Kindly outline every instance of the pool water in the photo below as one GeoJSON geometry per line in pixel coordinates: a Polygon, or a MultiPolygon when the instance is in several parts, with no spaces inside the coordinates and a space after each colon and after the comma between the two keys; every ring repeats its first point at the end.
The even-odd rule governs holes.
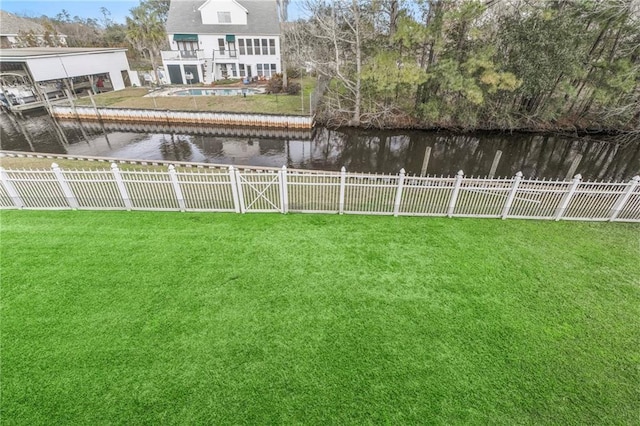
{"type": "Polygon", "coordinates": [[[183,96],[232,96],[243,95],[244,92],[247,95],[253,95],[259,92],[258,90],[249,88],[223,88],[201,89],[188,89],[176,91],[171,93],[172,95],[183,96]]]}

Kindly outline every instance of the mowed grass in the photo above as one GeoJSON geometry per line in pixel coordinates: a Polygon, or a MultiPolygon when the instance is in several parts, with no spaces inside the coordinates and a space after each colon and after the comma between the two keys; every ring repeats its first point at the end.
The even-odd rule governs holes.
{"type": "MultiPolygon", "coordinates": [[[[280,114],[291,115],[310,115],[310,97],[315,88],[316,82],[313,77],[306,77],[301,80],[292,80],[302,84],[302,93],[297,95],[279,94],[258,94],[245,97],[241,96],[166,96],[146,97],[150,90],[146,88],[131,88],[95,95],[94,100],[97,106],[103,107],[122,108],[156,109],[186,111],[200,111],[250,113],[280,114]]],[[[175,86],[176,90],[192,88],[228,88],[224,85],[210,86],[199,85],[190,86],[175,86]]],[[[79,106],[92,106],[91,100],[86,96],[77,100],[75,104],[79,106]]]]}
{"type": "Polygon", "coordinates": [[[314,215],[222,214],[62,211],[5,211],[1,212],[1,359],[1,420],[6,424],[473,424],[637,424],[640,413],[640,226],[629,224],[314,215]]]}

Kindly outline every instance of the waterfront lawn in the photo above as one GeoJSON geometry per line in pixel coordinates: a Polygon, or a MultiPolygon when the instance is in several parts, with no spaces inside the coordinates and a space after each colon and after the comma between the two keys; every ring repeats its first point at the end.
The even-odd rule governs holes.
{"type": "Polygon", "coordinates": [[[640,227],[628,224],[347,216],[63,211],[2,211],[1,216],[2,390],[1,417],[6,424],[380,424],[634,424],[640,412],[640,341],[640,265],[638,261],[640,227]]]}
{"type": "MultiPolygon", "coordinates": [[[[94,96],[95,103],[99,106],[118,108],[139,108],[146,109],[211,111],[224,112],[253,113],[283,114],[290,115],[309,115],[309,98],[315,87],[315,79],[311,77],[305,77],[302,81],[303,90],[304,94],[293,95],[283,94],[261,94],[244,97],[240,96],[167,96],[143,97],[150,93],[148,88],[128,88],[120,91],[108,92],[94,96]]],[[[76,105],[87,106],[92,106],[90,99],[87,97],[76,100],[76,105]]],[[[180,86],[175,89],[186,88],[188,86],[180,86]]],[[[199,88],[204,86],[193,86],[199,88]]]]}

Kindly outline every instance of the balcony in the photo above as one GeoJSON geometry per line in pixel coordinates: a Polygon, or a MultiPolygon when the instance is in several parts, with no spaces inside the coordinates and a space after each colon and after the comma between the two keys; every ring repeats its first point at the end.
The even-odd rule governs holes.
{"type": "Polygon", "coordinates": [[[161,56],[163,61],[193,61],[204,60],[204,50],[173,50],[171,51],[161,51],[161,56]]]}

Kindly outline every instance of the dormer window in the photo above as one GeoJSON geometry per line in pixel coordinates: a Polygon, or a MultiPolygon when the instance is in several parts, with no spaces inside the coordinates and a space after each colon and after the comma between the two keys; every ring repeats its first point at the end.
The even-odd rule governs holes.
{"type": "Polygon", "coordinates": [[[231,22],[231,12],[227,11],[218,11],[217,13],[218,19],[218,23],[221,24],[230,24],[231,22]]]}

